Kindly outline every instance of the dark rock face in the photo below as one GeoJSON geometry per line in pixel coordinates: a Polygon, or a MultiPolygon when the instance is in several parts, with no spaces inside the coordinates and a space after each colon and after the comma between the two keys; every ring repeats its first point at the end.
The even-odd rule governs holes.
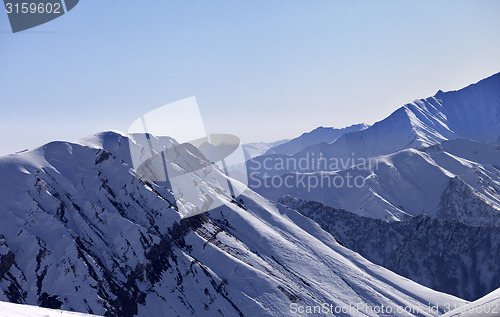
{"type": "Polygon", "coordinates": [[[480,193],[458,177],[454,177],[450,181],[449,185],[442,194],[436,217],[444,219],[456,220],[474,226],[498,226],[500,223],[500,211],[487,203],[486,199],[480,193]]]}
{"type": "Polygon", "coordinates": [[[280,202],[314,220],[325,230],[329,232],[346,247],[359,253],[370,261],[387,268],[418,283],[439,291],[455,295],[466,300],[475,300],[498,288],[500,284],[500,227],[476,227],[463,224],[456,220],[434,219],[426,215],[422,215],[403,222],[389,222],[359,216],[343,210],[331,208],[320,203],[300,200],[289,196],[281,199],[280,202]]]}
{"type": "Polygon", "coordinates": [[[24,223],[6,236],[0,236],[0,299],[15,303],[30,304],[48,308],[72,310],[112,316],[136,316],[139,312],[138,306],[146,304],[147,295],[158,292],[153,289],[160,284],[166,284],[168,289],[184,307],[171,309],[180,313],[184,310],[194,312],[192,300],[200,301],[208,312],[225,306],[223,302],[236,314],[242,315],[237,305],[232,302],[225,282],[215,276],[198,261],[187,256],[193,247],[185,241],[186,235],[194,233],[208,223],[207,236],[223,230],[203,214],[186,219],[179,219],[170,189],[138,180],[128,165],[121,159],[103,149],[97,150],[81,146],[55,142],[45,146],[45,158],[51,166],[32,170],[21,177],[26,190],[19,193],[23,212],[3,215],[11,222],[20,217],[24,223]],[[183,289],[185,282],[192,283],[194,279],[197,284],[208,285],[197,292],[186,293],[183,289]]]}
{"type": "Polygon", "coordinates": [[[372,265],[355,253],[342,247],[313,221],[296,212],[271,202],[249,190],[236,199],[218,188],[199,183],[200,189],[217,189],[218,199],[225,199],[227,203],[207,213],[181,220],[170,187],[160,183],[151,183],[138,179],[123,155],[127,153],[128,142],[125,137],[112,134],[104,136],[111,140],[109,149],[55,141],[37,150],[0,159],[0,300],[108,316],[281,316],[290,309],[290,304],[313,305],[325,302],[340,305],[354,301],[401,308],[401,302],[409,302],[421,306],[440,302],[463,303],[455,297],[435,292],[372,265]],[[382,270],[384,279],[378,278],[382,270]]]}

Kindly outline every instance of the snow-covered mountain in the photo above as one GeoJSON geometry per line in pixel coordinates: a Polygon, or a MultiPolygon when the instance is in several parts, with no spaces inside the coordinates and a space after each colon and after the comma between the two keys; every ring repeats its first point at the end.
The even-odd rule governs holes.
{"type": "MultiPolygon", "coordinates": [[[[445,305],[461,305],[466,302],[450,295],[433,291],[370,262],[343,246],[311,220],[279,204],[272,203],[249,189],[235,201],[225,190],[218,190],[218,198],[228,203],[207,213],[181,220],[170,189],[159,183],[151,183],[139,180],[130,166],[129,138],[109,131],[87,139],[81,143],[53,142],[35,150],[0,158],[0,300],[31,305],[111,316],[279,316],[288,315],[292,308],[330,304],[337,308],[355,305],[391,307],[397,316],[437,316],[445,311],[445,305]],[[414,307],[413,313],[401,312],[405,307],[414,307]],[[429,310],[429,306],[439,305],[439,311],[429,310]]],[[[196,153],[185,147],[178,147],[176,154],[196,161],[196,153]]],[[[374,312],[351,310],[345,316],[377,316],[374,312]]],[[[198,184],[198,189],[216,188],[216,184],[198,184]]]]}
{"type": "MultiPolygon", "coordinates": [[[[386,118],[361,131],[343,134],[333,143],[317,143],[291,156],[295,161],[308,160],[312,157],[336,158],[345,162],[352,158],[366,158],[394,153],[403,149],[413,148],[419,149],[437,144],[447,140],[452,140],[462,138],[485,143],[496,144],[500,143],[500,72],[477,83],[456,91],[444,92],[440,91],[434,96],[409,103],[398,109],[386,118]]],[[[266,160],[284,159],[288,156],[278,152],[276,155],[265,155],[254,159],[250,164],[262,163],[266,160]]],[[[315,166],[309,163],[305,168],[298,165],[287,166],[287,171],[310,172],[320,170],[315,166]]],[[[265,170],[268,175],[278,172],[265,170]]]]}
{"type": "Polygon", "coordinates": [[[35,306],[16,304],[5,302],[0,302],[0,317],[89,317],[97,315],[92,315],[80,313],[49,309],[35,306]]]}
{"type": "Polygon", "coordinates": [[[309,147],[293,155],[279,154],[263,155],[247,162],[250,187],[266,197],[275,200],[288,194],[302,199],[318,201],[333,207],[347,210],[365,216],[391,221],[400,221],[422,214],[445,219],[456,219],[466,224],[477,226],[500,225],[500,147],[498,143],[500,136],[500,73],[460,90],[445,93],[440,91],[433,97],[417,100],[399,109],[387,118],[362,131],[344,134],[331,144],[321,143],[309,147]]]}
{"type": "Polygon", "coordinates": [[[387,118],[362,131],[345,134],[330,144],[320,143],[309,147],[293,155],[277,154],[264,155],[248,162],[250,187],[271,200],[277,200],[287,195],[314,202],[290,203],[290,199],[282,201],[317,222],[345,245],[372,261],[424,285],[469,299],[475,299],[500,286],[500,274],[498,270],[499,248],[497,239],[500,222],[500,73],[476,83],[458,91],[444,92],[440,91],[433,97],[417,100],[400,108],[387,118]]]}
{"type": "Polygon", "coordinates": [[[287,196],[280,199],[279,202],[314,220],[325,230],[330,233],[342,244],[371,261],[430,288],[469,300],[475,300],[498,288],[500,280],[500,227],[476,227],[464,225],[456,220],[447,220],[433,219],[425,214],[402,222],[389,222],[357,215],[344,210],[332,208],[317,202],[306,201],[287,196]]]}
{"type": "Polygon", "coordinates": [[[489,294],[473,302],[463,306],[457,308],[443,315],[443,317],[491,317],[500,316],[500,289],[497,289],[489,294]]]}
{"type": "Polygon", "coordinates": [[[310,146],[322,143],[331,143],[335,141],[344,134],[366,130],[369,126],[369,125],[362,123],[343,128],[323,127],[319,127],[309,132],[304,133],[298,137],[280,145],[276,145],[270,148],[263,154],[267,155],[274,154],[278,154],[293,155],[310,146]]]}
{"type": "Polygon", "coordinates": [[[460,138],[495,144],[500,143],[500,72],[477,83],[456,91],[444,92],[440,91],[432,97],[416,100],[401,107],[387,118],[360,132],[346,134],[330,145],[320,144],[305,150],[300,156],[307,152],[314,153],[318,156],[321,152],[324,156],[349,157],[353,154],[357,157],[369,157],[377,155],[392,153],[405,148],[417,148],[427,147],[441,142],[460,138]]]}
{"type": "Polygon", "coordinates": [[[262,155],[272,148],[280,145],[290,141],[287,139],[283,139],[285,140],[281,140],[273,142],[258,142],[246,143],[242,145],[242,149],[245,157],[245,160],[249,160],[255,157],[262,155]]]}
{"type": "Polygon", "coordinates": [[[250,185],[253,189],[272,200],[276,200],[288,194],[303,199],[321,202],[333,207],[347,210],[364,216],[386,220],[403,220],[422,214],[445,219],[457,219],[464,223],[476,226],[483,225],[499,226],[500,222],[500,146],[482,143],[461,139],[457,139],[419,150],[410,148],[388,155],[384,155],[372,158],[369,164],[364,163],[336,172],[288,173],[274,176],[266,182],[250,177],[250,185]],[[286,184],[293,186],[273,186],[273,184],[286,184]]]}

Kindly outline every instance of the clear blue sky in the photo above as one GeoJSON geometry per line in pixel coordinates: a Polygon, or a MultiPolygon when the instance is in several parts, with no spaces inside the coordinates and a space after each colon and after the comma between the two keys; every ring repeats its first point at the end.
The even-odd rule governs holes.
{"type": "Polygon", "coordinates": [[[82,0],[72,11],[60,18],[28,31],[11,34],[6,12],[0,12],[0,88],[1,126],[0,155],[38,146],[52,140],[71,140],[100,131],[113,129],[124,131],[140,115],[162,105],[190,96],[196,96],[209,131],[236,134],[246,141],[268,141],[297,136],[320,125],[340,127],[359,122],[372,123],[381,119],[406,102],[432,95],[439,89],[448,90],[457,89],[500,71],[500,1],[308,1],[226,1],[212,0],[194,1],[82,0]]]}

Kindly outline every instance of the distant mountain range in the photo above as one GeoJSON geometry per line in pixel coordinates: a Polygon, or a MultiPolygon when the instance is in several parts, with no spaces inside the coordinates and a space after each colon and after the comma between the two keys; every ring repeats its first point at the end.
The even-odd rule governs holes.
{"type": "Polygon", "coordinates": [[[445,92],[439,91],[432,97],[416,100],[401,107],[385,119],[362,131],[344,134],[331,144],[324,144],[320,143],[299,152],[296,156],[301,157],[308,153],[315,153],[318,158],[320,153],[327,157],[342,157],[347,158],[352,156],[359,157],[369,157],[393,153],[400,150],[410,148],[420,149],[440,143],[447,140],[460,139],[466,139],[493,144],[500,144],[500,72],[477,83],[456,91],[445,92]]]}
{"type": "MultiPolygon", "coordinates": [[[[371,263],[352,251],[345,248],[313,221],[279,204],[273,203],[250,190],[235,200],[226,192],[219,190],[220,199],[227,199],[228,204],[204,214],[181,220],[169,188],[160,185],[139,180],[130,166],[129,138],[109,131],[87,139],[79,143],[53,142],[35,150],[0,158],[0,213],[0,300],[31,305],[111,316],[188,316],[282,316],[299,307],[329,305],[346,309],[353,304],[390,307],[395,311],[410,307],[422,312],[417,316],[436,316],[446,311],[445,304],[462,306],[466,301],[447,294],[436,292],[371,263]],[[441,307],[435,311],[428,311],[429,305],[441,307]]],[[[193,153],[179,145],[177,155],[193,157],[193,153]]],[[[199,183],[200,188],[217,185],[199,183]]]]}
{"type": "Polygon", "coordinates": [[[285,140],[281,140],[274,142],[266,143],[268,142],[261,142],[247,143],[242,145],[243,152],[246,160],[248,160],[258,156],[262,155],[267,152],[267,151],[273,147],[278,146],[289,141],[288,139],[283,139],[285,140]]]}
{"type": "MultiPolygon", "coordinates": [[[[277,151],[268,151],[267,155],[276,154],[280,155],[287,154],[298,160],[307,156],[324,157],[333,157],[346,160],[353,157],[365,158],[389,154],[405,149],[411,148],[420,149],[441,143],[446,140],[465,139],[493,144],[500,144],[500,72],[477,83],[456,91],[444,92],[440,91],[434,96],[409,103],[398,109],[385,119],[359,131],[342,134],[333,142],[329,143],[319,142],[313,145],[308,144],[294,154],[284,153],[277,151]]],[[[311,167],[306,169],[291,168],[287,171],[297,171],[308,172],[319,170],[311,167]]],[[[255,159],[261,162],[266,159],[265,155],[255,159]]]]}
{"type": "Polygon", "coordinates": [[[299,186],[267,186],[257,187],[251,182],[253,189],[272,200],[276,200],[288,194],[299,198],[321,202],[333,207],[347,210],[363,216],[393,221],[398,221],[422,214],[426,214],[443,219],[457,219],[466,224],[475,225],[500,225],[500,146],[459,139],[451,141],[446,141],[436,146],[417,150],[412,148],[399,151],[392,154],[373,157],[369,166],[362,165],[335,172],[287,173],[273,176],[275,184],[284,183],[286,179],[299,179],[303,177],[307,180],[323,179],[325,186],[308,187],[306,182],[290,181],[289,183],[299,186]],[[362,180],[358,182],[363,186],[335,186],[334,182],[338,179],[342,181],[349,178],[362,180]]]}
{"type": "Polygon", "coordinates": [[[242,145],[246,161],[262,155],[278,154],[293,155],[307,147],[321,143],[330,143],[336,141],[341,136],[347,133],[355,132],[364,130],[370,126],[366,124],[356,124],[345,128],[319,127],[309,132],[304,133],[298,137],[291,139],[286,139],[268,143],[264,142],[247,143],[242,145]]]}
{"type": "Polygon", "coordinates": [[[434,97],[418,100],[399,109],[385,119],[362,131],[344,134],[331,144],[321,143],[308,147],[293,155],[274,154],[257,157],[247,162],[251,188],[274,201],[288,194],[299,198],[321,202],[333,207],[347,210],[364,216],[393,221],[404,220],[416,215],[425,214],[444,219],[457,219],[469,225],[500,225],[500,73],[458,91],[438,92],[434,97]],[[307,183],[296,181],[303,178],[330,179],[326,186],[316,186],[312,189],[307,183]],[[349,177],[359,180],[360,186],[333,186],[334,179],[345,180],[349,177]],[[284,184],[286,179],[295,186],[265,186],[262,181],[268,177],[276,184],[284,184]],[[334,159],[341,164],[319,164],[320,158],[330,160],[334,159]],[[289,164],[303,161],[310,164],[289,164]],[[288,163],[277,166],[281,162],[288,163]]]}
{"type": "Polygon", "coordinates": [[[344,245],[372,261],[425,286],[469,300],[474,300],[500,287],[500,251],[498,238],[500,223],[500,73],[457,91],[445,92],[440,91],[433,97],[417,100],[398,109],[387,118],[361,131],[343,134],[334,142],[307,146],[294,154],[268,153],[247,162],[251,188],[273,201],[278,201],[314,220],[344,245]],[[349,180],[358,179],[358,186],[345,183],[349,180]],[[329,164],[318,164],[324,158],[329,164]]]}
{"type": "MultiPolygon", "coordinates": [[[[235,198],[220,181],[229,179],[197,149],[164,136],[149,136],[149,142],[174,144],[176,149],[155,162],[184,175],[191,175],[181,161],[192,169],[209,166],[213,182],[192,175],[188,182],[198,196],[183,197],[186,204],[211,204],[204,192],[212,192],[210,197],[225,204],[206,213],[183,219],[169,182],[137,177],[156,173],[149,165],[133,169],[130,146],[142,154],[148,150],[132,137],[113,132],[104,132],[76,142],[53,142],[36,149],[0,158],[0,301],[109,316],[269,316],[302,315],[329,307],[336,316],[441,316],[471,316],[473,308],[497,302],[500,277],[498,231],[500,227],[500,73],[458,91],[446,92],[405,105],[383,120],[369,127],[362,124],[340,129],[321,127],[291,140],[243,145],[250,179],[249,189],[235,198]],[[310,180],[328,183],[311,187],[310,180]]],[[[19,306],[0,306],[20,313],[19,306]]]]}
{"type": "Polygon", "coordinates": [[[340,137],[348,133],[363,131],[370,126],[366,124],[357,124],[345,128],[319,127],[309,132],[304,133],[300,136],[284,143],[275,145],[269,148],[263,155],[278,154],[293,155],[310,146],[311,146],[323,143],[329,144],[335,141],[340,137]]]}
{"type": "Polygon", "coordinates": [[[426,215],[421,215],[402,222],[389,222],[360,216],[344,210],[332,208],[317,202],[300,200],[290,196],[280,198],[279,202],[317,222],[323,229],[330,233],[343,245],[361,255],[374,263],[387,268],[394,272],[428,287],[469,300],[477,299],[498,288],[500,284],[500,249],[500,227],[479,227],[465,225],[456,220],[434,219],[426,215]]]}

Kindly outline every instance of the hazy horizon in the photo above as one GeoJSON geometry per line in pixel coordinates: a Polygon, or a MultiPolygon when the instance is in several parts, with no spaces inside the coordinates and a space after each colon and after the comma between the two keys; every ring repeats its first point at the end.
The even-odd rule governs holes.
{"type": "Polygon", "coordinates": [[[53,140],[75,140],[101,131],[112,130],[125,131],[137,117],[163,105],[191,96],[196,96],[207,130],[214,133],[230,133],[239,136],[243,142],[274,141],[298,136],[319,126],[343,127],[359,123],[372,124],[384,118],[401,106],[416,99],[432,96],[439,90],[456,90],[500,72],[500,40],[495,31],[499,29],[500,2],[491,1],[397,2],[364,2],[352,3],[320,1],[309,3],[298,1],[236,3],[228,2],[157,3],[154,10],[142,3],[123,1],[118,5],[108,2],[82,2],[65,16],[30,30],[11,35],[6,12],[0,13],[0,70],[0,102],[3,111],[1,133],[6,136],[0,145],[0,155],[36,147],[53,140]]]}

